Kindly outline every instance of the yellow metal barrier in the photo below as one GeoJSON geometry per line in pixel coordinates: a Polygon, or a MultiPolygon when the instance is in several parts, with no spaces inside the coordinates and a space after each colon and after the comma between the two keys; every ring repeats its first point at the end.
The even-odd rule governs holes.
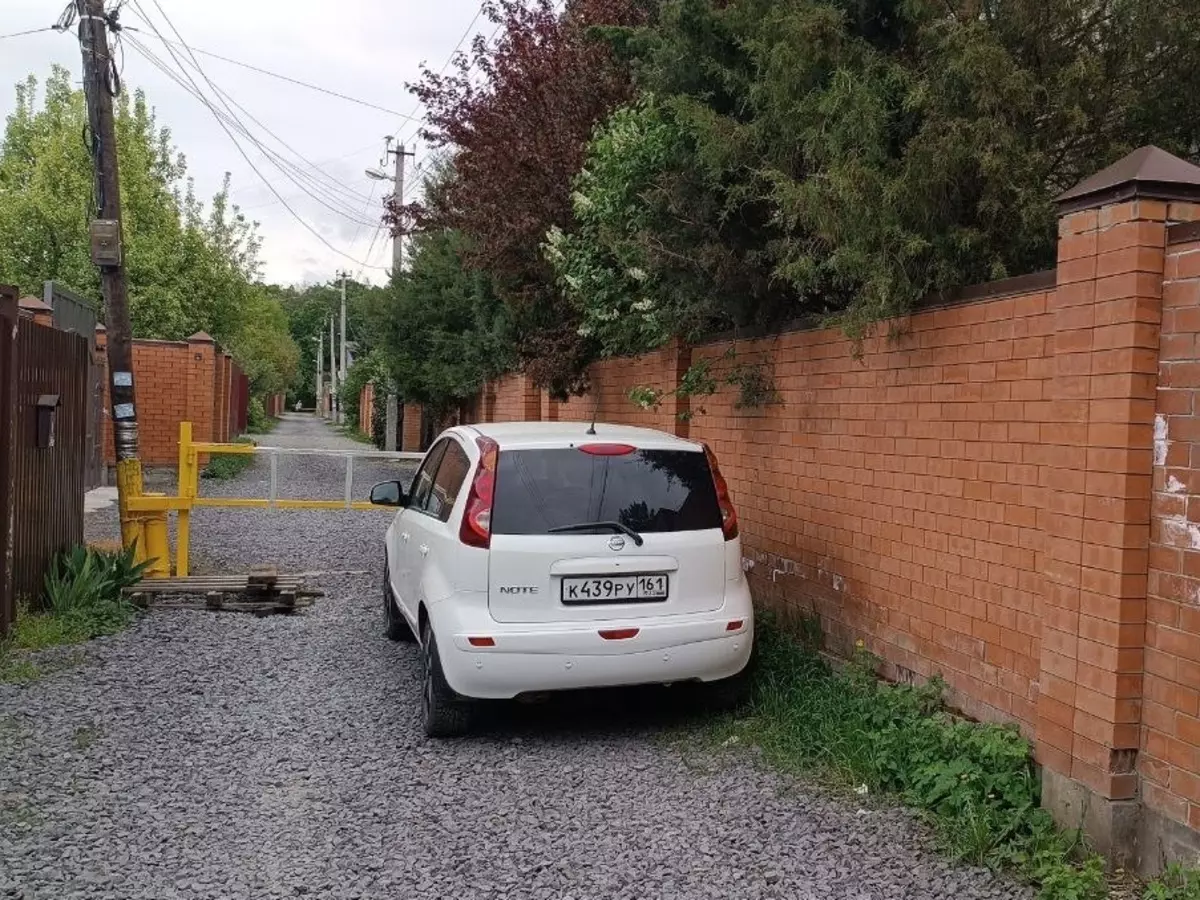
{"type": "Polygon", "coordinates": [[[200,507],[222,508],[387,510],[367,502],[352,500],[353,462],[356,457],[418,461],[424,454],[374,451],[328,451],[264,447],[249,444],[198,442],[192,440],[192,422],[182,422],[180,428],[177,495],[142,493],[140,471],[125,473],[127,477],[136,479],[139,490],[129,492],[122,518],[124,543],[139,546],[139,558],[154,560],[146,575],[153,578],[165,578],[171,575],[168,516],[173,510],[177,515],[174,573],[185,578],[189,573],[191,510],[200,507]],[[269,455],[271,464],[270,495],[266,498],[206,498],[199,495],[200,461],[202,455],[269,455]],[[344,500],[280,499],[277,495],[277,464],[279,455],[331,455],[347,459],[344,500]]]}

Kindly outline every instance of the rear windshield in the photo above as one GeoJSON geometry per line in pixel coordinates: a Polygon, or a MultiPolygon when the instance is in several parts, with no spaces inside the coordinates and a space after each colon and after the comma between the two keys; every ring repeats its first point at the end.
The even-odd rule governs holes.
{"type": "Polygon", "coordinates": [[[499,455],[491,527],[492,534],[542,535],[557,527],[601,521],[617,521],[639,532],[654,533],[703,530],[721,528],[721,518],[714,484],[705,453],[673,450],[638,450],[619,456],[593,455],[574,448],[503,451],[499,455]]]}

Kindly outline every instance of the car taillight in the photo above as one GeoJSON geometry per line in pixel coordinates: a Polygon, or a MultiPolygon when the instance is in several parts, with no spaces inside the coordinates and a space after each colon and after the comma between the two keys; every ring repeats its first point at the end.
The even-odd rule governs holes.
{"type": "Polygon", "coordinates": [[[479,437],[475,439],[481,454],[480,461],[472,481],[466,504],[466,508],[460,528],[460,540],[464,544],[485,549],[490,548],[490,523],[494,494],[498,447],[495,441],[486,437],[479,437]]]}
{"type": "Polygon", "coordinates": [[[736,538],[739,532],[737,514],[731,500],[727,484],[720,471],[716,456],[706,444],[705,451],[714,482],[722,521],[722,530],[726,541],[736,538]]]}
{"type": "Polygon", "coordinates": [[[583,452],[591,455],[602,456],[614,456],[627,455],[634,452],[636,448],[632,445],[611,443],[591,443],[581,445],[577,448],[583,452]]]}

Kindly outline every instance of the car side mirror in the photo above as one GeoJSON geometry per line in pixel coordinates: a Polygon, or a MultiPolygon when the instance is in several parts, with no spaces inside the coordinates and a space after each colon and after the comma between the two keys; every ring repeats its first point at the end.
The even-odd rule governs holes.
{"type": "Polygon", "coordinates": [[[407,498],[400,482],[396,481],[387,481],[375,485],[372,489],[370,495],[370,502],[374,505],[394,507],[402,507],[406,505],[407,498]]]}

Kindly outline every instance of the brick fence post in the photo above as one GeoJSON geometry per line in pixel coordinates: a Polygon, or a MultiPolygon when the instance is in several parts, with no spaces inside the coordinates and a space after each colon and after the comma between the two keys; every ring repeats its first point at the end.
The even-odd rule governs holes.
{"type": "Polygon", "coordinates": [[[211,442],[217,440],[215,419],[216,363],[216,347],[214,339],[205,332],[198,332],[187,339],[188,361],[182,386],[186,391],[186,420],[193,423],[193,439],[199,442],[211,442]]]}
{"type": "Polygon", "coordinates": [[[1041,521],[1046,537],[1037,738],[1043,769],[1043,802],[1062,824],[1082,827],[1097,848],[1121,863],[1134,858],[1140,813],[1137,761],[1141,734],[1154,428],[1166,232],[1170,201],[1190,197],[1200,183],[1200,170],[1155,148],[1144,147],[1061,196],[1057,286],[1051,306],[1054,316],[1054,374],[1048,385],[1051,421],[1041,424],[1055,452],[1042,480],[1051,493],[1041,521]]]}
{"type": "Polygon", "coordinates": [[[404,403],[401,443],[401,450],[407,452],[418,452],[421,448],[422,406],[417,403],[404,403]]]}
{"type": "Polygon", "coordinates": [[[523,407],[523,421],[540,421],[542,413],[542,401],[541,392],[528,375],[523,374],[519,376],[523,407]]]}

